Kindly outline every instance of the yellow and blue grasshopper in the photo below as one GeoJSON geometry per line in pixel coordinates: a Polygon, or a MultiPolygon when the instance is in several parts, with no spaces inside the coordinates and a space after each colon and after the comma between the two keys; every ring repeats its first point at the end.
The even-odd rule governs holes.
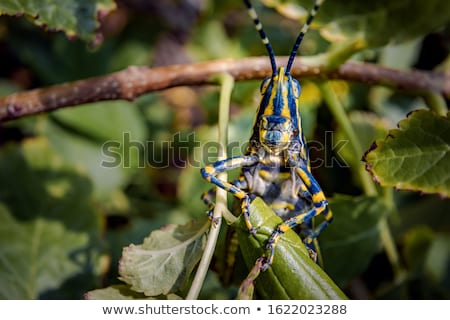
{"type": "MultiPolygon", "coordinates": [[[[257,230],[250,223],[250,203],[254,197],[261,197],[283,220],[270,237],[266,246],[268,253],[261,270],[265,270],[272,264],[277,241],[288,230],[300,227],[303,237],[303,241],[311,252],[317,251],[317,237],[333,219],[332,214],[321,187],[311,173],[308,148],[305,141],[299,113],[299,100],[301,89],[299,82],[291,76],[290,72],[300,44],[323,0],[317,0],[297,38],[286,66],[277,68],[274,51],[263,29],[255,10],[249,0],[243,1],[268,52],[272,69],[272,75],[264,79],[260,89],[262,98],[258,108],[246,154],[216,162],[201,169],[201,173],[204,179],[220,188],[224,189],[240,200],[242,213],[250,233],[255,234],[257,230]],[[241,173],[238,179],[230,183],[217,178],[218,173],[241,167],[241,173]],[[321,214],[325,219],[317,226],[313,228],[313,218],[321,214]]],[[[212,198],[213,190],[201,196],[211,211],[214,206],[212,198]]]]}

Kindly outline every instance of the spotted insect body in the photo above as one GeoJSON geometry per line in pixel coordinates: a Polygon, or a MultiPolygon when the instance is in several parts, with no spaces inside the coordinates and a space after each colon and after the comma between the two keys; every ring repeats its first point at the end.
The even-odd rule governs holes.
{"type": "MultiPolygon", "coordinates": [[[[299,100],[301,89],[299,82],[291,76],[290,71],[298,48],[308,28],[322,1],[317,0],[295,43],[288,63],[286,67],[277,68],[273,50],[254,9],[248,0],[243,0],[259,34],[268,52],[272,67],[272,75],[263,80],[261,87],[261,100],[257,110],[248,149],[245,155],[218,161],[202,169],[201,172],[204,178],[218,187],[226,190],[241,200],[241,208],[245,221],[250,233],[255,233],[256,229],[251,225],[249,208],[252,198],[259,196],[266,202],[283,221],[268,240],[266,247],[268,251],[266,262],[261,269],[265,270],[272,264],[277,241],[289,229],[298,228],[303,231],[303,239],[308,248],[312,251],[318,250],[315,239],[332,220],[332,214],[328,207],[328,203],[318,183],[311,173],[309,162],[309,155],[302,129],[299,111],[299,100]],[[231,183],[217,178],[218,173],[230,170],[235,168],[241,168],[241,173],[239,178],[231,183]],[[318,215],[323,215],[324,221],[313,229],[312,219],[318,215]]],[[[211,198],[212,192],[208,192],[202,198],[212,211],[214,204],[211,198]]]]}

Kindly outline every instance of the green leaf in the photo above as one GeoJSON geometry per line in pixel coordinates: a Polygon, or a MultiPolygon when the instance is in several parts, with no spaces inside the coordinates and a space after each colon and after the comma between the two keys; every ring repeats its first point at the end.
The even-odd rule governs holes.
{"type": "Polygon", "coordinates": [[[69,37],[78,37],[86,41],[93,41],[95,38],[95,32],[99,25],[97,20],[100,15],[105,15],[116,8],[116,3],[112,0],[29,0],[25,1],[3,0],[0,4],[0,15],[4,14],[16,16],[19,15],[24,15],[32,19],[35,24],[49,30],[55,30],[62,31],[69,37]]]}
{"type": "Polygon", "coordinates": [[[124,132],[129,132],[132,139],[144,139],[146,133],[146,129],[143,121],[141,120],[142,116],[136,106],[132,103],[124,101],[108,101],[94,103],[71,109],[62,109],[52,114],[52,118],[62,125],[65,129],[73,131],[92,140],[102,142],[110,140],[122,141],[124,138],[124,132]]]}
{"type": "MultiPolygon", "coordinates": [[[[48,137],[52,145],[62,156],[64,160],[86,171],[93,180],[95,196],[113,205],[116,196],[122,187],[127,183],[130,176],[136,172],[136,168],[145,168],[146,154],[153,151],[148,149],[149,145],[144,143],[147,132],[142,116],[136,106],[127,102],[117,101],[115,102],[102,102],[88,105],[81,107],[61,110],[56,112],[42,125],[37,128],[48,137]]],[[[110,205],[117,210],[120,206],[110,205]]]]}
{"type": "Polygon", "coordinates": [[[91,197],[92,187],[89,179],[78,171],[64,163],[51,147],[45,138],[32,138],[24,140],[21,144],[12,143],[0,148],[0,201],[11,215],[8,223],[2,219],[0,249],[12,257],[3,260],[2,271],[0,275],[0,283],[4,284],[8,283],[17,285],[15,289],[8,287],[8,292],[1,293],[9,298],[35,298],[39,297],[80,298],[80,291],[84,292],[94,285],[95,276],[103,272],[100,256],[99,239],[101,227],[100,215],[93,203],[91,197]],[[38,250],[30,256],[28,250],[34,249],[38,250]],[[77,281],[65,287],[71,281],[76,277],[77,281]],[[16,230],[14,236],[8,230],[16,230]],[[11,272],[10,268],[19,270],[11,272]],[[24,287],[23,282],[29,284],[24,287]],[[58,287],[64,282],[64,286],[58,287]]]}
{"type": "Polygon", "coordinates": [[[87,246],[89,241],[87,233],[69,231],[61,222],[52,221],[48,219],[38,218],[28,221],[22,221],[14,218],[5,206],[0,205],[0,244],[0,293],[0,299],[35,299],[44,291],[58,288],[63,282],[81,271],[83,267],[83,261],[77,261],[87,246]]]}
{"type": "Polygon", "coordinates": [[[399,122],[399,129],[391,130],[385,140],[377,140],[366,154],[364,158],[367,170],[372,174],[374,180],[384,186],[392,186],[398,189],[412,190],[427,193],[438,193],[444,196],[450,196],[450,122],[448,117],[442,117],[425,110],[419,110],[409,114],[408,118],[399,122]]]}
{"type": "MultiPolygon", "coordinates": [[[[121,284],[122,285],[114,285],[106,288],[94,290],[89,292],[85,294],[85,299],[92,300],[126,300],[141,299],[154,300],[154,298],[145,296],[144,294],[135,291],[131,289],[129,285],[125,285],[121,284]]],[[[182,298],[174,294],[170,294],[165,297],[160,297],[169,300],[178,300],[182,298]]]]}
{"type": "MultiPolygon", "coordinates": [[[[283,235],[277,244],[275,252],[274,262],[270,268],[260,274],[256,281],[256,290],[263,299],[346,299],[345,295],[320,267],[312,260],[302,241],[294,231],[290,230],[283,235]]],[[[252,269],[255,261],[265,253],[264,248],[268,239],[274,230],[282,221],[260,198],[256,198],[251,205],[251,221],[254,227],[258,228],[256,235],[250,235],[241,215],[236,225],[240,248],[248,268],[252,269]]]]}
{"type": "Polygon", "coordinates": [[[158,230],[152,232],[144,241],[142,245],[136,245],[132,244],[124,248],[122,256],[119,265],[119,269],[120,279],[131,285],[131,289],[143,293],[148,296],[158,296],[179,291],[185,284],[193,269],[201,258],[206,240],[207,231],[209,227],[209,223],[201,223],[197,222],[184,225],[168,225],[158,230]]]}
{"type": "Polygon", "coordinates": [[[378,224],[380,220],[387,211],[383,203],[379,198],[362,196],[358,197],[354,197],[342,195],[335,195],[333,198],[329,199],[334,218],[332,223],[328,227],[319,237],[319,241],[322,251],[325,269],[330,276],[341,286],[345,286],[350,280],[359,275],[366,270],[374,255],[379,252],[381,245],[378,224]]]}
{"type": "Polygon", "coordinates": [[[0,198],[11,210],[14,215],[21,219],[32,219],[36,217],[42,217],[62,221],[69,229],[78,231],[82,230],[97,233],[99,229],[100,222],[96,216],[97,212],[91,202],[92,185],[86,176],[66,164],[50,145],[47,139],[41,137],[28,139],[21,144],[11,144],[1,149],[0,156],[0,198]]]}
{"type": "Polygon", "coordinates": [[[129,285],[122,284],[110,286],[106,288],[93,290],[85,294],[85,299],[92,300],[122,300],[145,299],[149,299],[148,297],[131,289],[129,285]]]}

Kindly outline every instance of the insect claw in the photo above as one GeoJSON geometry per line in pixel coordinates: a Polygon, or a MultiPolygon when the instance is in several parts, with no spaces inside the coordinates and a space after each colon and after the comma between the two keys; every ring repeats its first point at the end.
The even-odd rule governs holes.
{"type": "Polygon", "coordinates": [[[220,221],[220,217],[214,217],[213,210],[214,209],[206,211],[206,214],[209,220],[216,226],[218,225],[220,221]]]}
{"type": "Polygon", "coordinates": [[[312,249],[307,247],[308,252],[311,259],[312,260],[316,263],[317,263],[318,259],[318,254],[312,249]]]}
{"type": "Polygon", "coordinates": [[[211,220],[214,225],[215,226],[217,226],[218,225],[220,221],[220,217],[212,217],[211,220]]]}
{"type": "Polygon", "coordinates": [[[262,259],[262,264],[260,268],[261,271],[263,272],[267,270],[271,265],[271,264],[268,258],[264,256],[260,259],[262,259]]]}

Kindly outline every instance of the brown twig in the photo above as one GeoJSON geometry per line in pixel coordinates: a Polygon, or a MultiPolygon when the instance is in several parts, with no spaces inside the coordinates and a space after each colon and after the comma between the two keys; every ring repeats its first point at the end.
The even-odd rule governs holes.
{"type": "MultiPolygon", "coordinates": [[[[42,112],[47,112],[61,108],[105,100],[132,100],[143,94],[176,86],[209,84],[212,76],[225,71],[231,75],[237,80],[261,79],[270,74],[271,68],[267,57],[254,57],[237,60],[225,59],[199,63],[152,68],[132,66],[124,70],[106,75],[18,93],[0,98],[0,121],[6,121],[42,112]]],[[[319,78],[340,79],[371,84],[382,85],[413,92],[436,92],[450,99],[450,74],[421,71],[404,71],[391,69],[373,64],[350,62],[343,64],[335,70],[329,70],[322,66],[311,66],[307,58],[298,58],[291,71],[293,77],[302,78],[319,78]]],[[[280,57],[276,59],[281,66],[286,63],[287,57],[280,57]]]]}

